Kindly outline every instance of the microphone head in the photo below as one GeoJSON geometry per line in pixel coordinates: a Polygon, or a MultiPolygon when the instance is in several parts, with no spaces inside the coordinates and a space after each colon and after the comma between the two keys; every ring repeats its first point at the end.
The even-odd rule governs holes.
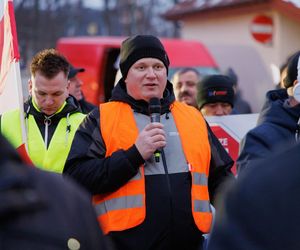
{"type": "Polygon", "coordinates": [[[156,97],[154,97],[150,99],[149,102],[149,114],[157,113],[160,114],[161,112],[161,106],[160,99],[156,97]]]}

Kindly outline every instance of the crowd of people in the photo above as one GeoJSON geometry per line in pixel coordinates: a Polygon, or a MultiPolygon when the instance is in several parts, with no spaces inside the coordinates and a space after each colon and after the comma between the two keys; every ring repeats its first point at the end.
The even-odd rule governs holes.
{"type": "Polygon", "coordinates": [[[39,52],[33,57],[30,67],[31,74],[28,84],[30,96],[24,104],[24,120],[27,139],[28,155],[35,168],[25,163],[11,146],[18,148],[22,143],[22,135],[19,110],[4,112],[0,118],[0,156],[1,167],[0,184],[3,201],[0,206],[1,232],[0,246],[4,249],[18,249],[22,244],[22,249],[101,249],[124,250],[153,249],[162,250],[187,249],[191,250],[216,249],[299,249],[300,243],[295,236],[298,219],[296,211],[299,206],[295,198],[298,189],[296,164],[300,125],[299,51],[286,64],[284,88],[269,91],[256,127],[248,132],[242,141],[237,165],[239,173],[237,178],[230,172],[234,162],[211,130],[205,119],[206,116],[220,116],[252,112],[250,106],[240,99],[237,89],[237,76],[231,68],[223,74],[201,75],[195,68],[184,68],[175,73],[172,79],[168,81],[169,57],[158,37],[147,35],[135,35],[124,40],[121,46],[119,61],[121,76],[113,90],[110,101],[96,106],[86,101],[81,89],[82,83],[77,74],[84,72],[84,68],[76,68],[60,53],[54,49],[46,49],[39,52]],[[290,228],[295,231],[289,235],[281,230],[290,228]]]}

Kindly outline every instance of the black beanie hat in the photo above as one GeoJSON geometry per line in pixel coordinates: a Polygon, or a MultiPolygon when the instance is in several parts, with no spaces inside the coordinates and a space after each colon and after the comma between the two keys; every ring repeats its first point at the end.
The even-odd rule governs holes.
{"type": "Polygon", "coordinates": [[[299,51],[295,53],[288,62],[287,67],[287,73],[285,79],[283,80],[284,82],[284,87],[287,88],[291,87],[293,84],[296,79],[297,81],[297,70],[298,60],[300,55],[300,51],[299,51]]]}
{"type": "Polygon", "coordinates": [[[229,103],[233,108],[234,98],[233,82],[230,77],[223,75],[207,75],[202,78],[198,85],[198,91],[197,100],[199,109],[201,109],[205,104],[210,103],[222,102],[229,103]]]}
{"type": "Polygon", "coordinates": [[[163,62],[168,72],[169,63],[169,59],[165,50],[162,44],[158,38],[154,36],[150,35],[135,35],[137,36],[130,37],[123,41],[121,46],[120,53],[120,69],[124,80],[126,79],[128,71],[133,64],[140,59],[145,58],[154,58],[158,59],[163,62]]]}

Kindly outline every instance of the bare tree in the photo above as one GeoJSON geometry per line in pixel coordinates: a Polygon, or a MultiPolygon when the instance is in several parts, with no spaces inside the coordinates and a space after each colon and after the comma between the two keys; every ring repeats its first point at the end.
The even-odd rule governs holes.
{"type": "Polygon", "coordinates": [[[63,36],[92,35],[120,35],[124,36],[136,34],[150,34],[162,36],[168,36],[176,34],[173,30],[175,26],[170,22],[161,19],[160,15],[166,8],[166,6],[170,6],[177,1],[175,0],[97,0],[103,3],[103,8],[98,10],[85,7],[85,0],[14,0],[15,13],[17,24],[17,29],[21,55],[21,59],[26,63],[37,51],[44,48],[55,47],[58,39],[63,36]],[[99,27],[92,32],[88,32],[88,26],[92,23],[99,27]]]}

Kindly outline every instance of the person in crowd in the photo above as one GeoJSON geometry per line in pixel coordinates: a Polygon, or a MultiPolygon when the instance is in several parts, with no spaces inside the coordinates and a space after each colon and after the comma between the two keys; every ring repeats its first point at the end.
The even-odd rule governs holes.
{"type": "Polygon", "coordinates": [[[198,93],[197,97],[198,107],[201,112],[204,116],[220,116],[227,115],[231,114],[234,103],[234,97],[233,82],[228,76],[222,75],[207,75],[202,78],[198,85],[198,93]]]}
{"type": "Polygon", "coordinates": [[[197,101],[196,103],[197,93],[197,83],[198,83],[200,79],[200,75],[198,71],[194,68],[188,67],[187,68],[183,68],[177,71],[174,75],[172,79],[172,83],[173,83],[176,100],[180,101],[192,106],[197,107],[197,101]]]}
{"type": "Polygon", "coordinates": [[[103,250],[108,249],[109,246],[104,238],[98,223],[95,211],[91,204],[89,195],[76,184],[72,180],[64,179],[58,174],[46,172],[25,164],[17,153],[7,140],[0,134],[0,186],[1,192],[0,201],[0,222],[1,226],[0,237],[0,241],[1,249],[11,250],[20,249],[29,250],[52,249],[83,249],[92,250],[96,249],[103,250]]]}
{"type": "Polygon", "coordinates": [[[283,151],[268,155],[265,159],[255,163],[252,167],[245,170],[239,177],[236,183],[232,185],[226,193],[221,199],[218,211],[209,241],[207,250],[231,250],[235,249],[252,250],[281,250],[283,249],[296,250],[300,249],[300,240],[298,235],[298,231],[300,220],[299,212],[300,208],[300,203],[296,197],[298,197],[300,188],[300,173],[299,169],[300,153],[300,143],[282,148],[283,151]]]}
{"type": "Polygon", "coordinates": [[[232,68],[228,68],[225,73],[225,75],[226,75],[232,79],[233,83],[233,87],[235,95],[234,100],[234,107],[232,111],[232,114],[247,114],[252,113],[252,110],[250,105],[247,101],[243,99],[241,91],[239,88],[238,83],[238,77],[237,75],[232,68]]]}
{"type": "Polygon", "coordinates": [[[299,59],[300,51],[292,57],[288,63],[287,70],[287,74],[284,81],[285,88],[283,89],[272,90],[266,93],[266,101],[259,115],[257,126],[248,132],[242,140],[240,149],[240,153],[237,162],[238,173],[239,172],[251,165],[252,162],[266,157],[268,154],[273,153],[284,143],[289,144],[293,144],[298,141],[300,125],[299,119],[300,115],[300,101],[297,97],[298,89],[299,74],[297,71],[297,67],[299,59]]]}
{"type": "MultiPolygon", "coordinates": [[[[36,166],[47,170],[61,173],[68,155],[75,132],[85,116],[81,111],[78,103],[74,97],[69,96],[68,85],[69,64],[63,55],[53,49],[46,49],[37,53],[33,58],[30,66],[31,74],[29,81],[29,91],[30,95],[28,100],[24,105],[25,117],[24,122],[26,126],[27,141],[29,157],[36,166]]],[[[1,117],[1,132],[12,144],[17,149],[22,143],[22,135],[20,119],[20,110],[14,110],[3,113],[1,117]]]]}
{"type": "Polygon", "coordinates": [[[280,81],[276,86],[277,90],[279,88],[285,88],[284,85],[284,80],[287,74],[287,65],[288,61],[284,63],[280,66],[279,72],[280,76],[280,81]]]}
{"type": "Polygon", "coordinates": [[[127,250],[148,249],[190,249],[198,249],[203,243],[203,233],[209,232],[212,220],[210,202],[214,202],[215,195],[220,191],[225,180],[233,177],[230,170],[233,162],[216,137],[210,132],[200,112],[195,108],[175,100],[172,83],[167,80],[169,61],[168,56],[161,42],[157,37],[149,35],[137,35],[128,38],[122,42],[120,56],[120,68],[122,77],[112,91],[111,100],[91,112],[80,126],[75,136],[64,170],[64,174],[71,176],[94,195],[93,201],[102,230],[112,241],[117,249],[127,250]],[[154,121],[150,122],[150,114],[154,121]]]}
{"type": "Polygon", "coordinates": [[[75,97],[77,100],[80,106],[82,113],[87,114],[96,107],[96,106],[89,102],[85,100],[81,87],[83,83],[82,80],[77,77],[77,74],[81,72],[83,72],[86,70],[83,68],[76,68],[71,65],[70,66],[70,70],[68,76],[68,78],[70,82],[68,90],[69,90],[69,94],[75,97]]]}
{"type": "Polygon", "coordinates": [[[287,69],[288,63],[295,54],[294,52],[293,54],[288,56],[285,62],[283,63],[282,64],[279,69],[279,73],[280,79],[279,83],[276,85],[276,89],[281,88],[285,88],[284,81],[285,78],[287,74],[287,69]]]}

